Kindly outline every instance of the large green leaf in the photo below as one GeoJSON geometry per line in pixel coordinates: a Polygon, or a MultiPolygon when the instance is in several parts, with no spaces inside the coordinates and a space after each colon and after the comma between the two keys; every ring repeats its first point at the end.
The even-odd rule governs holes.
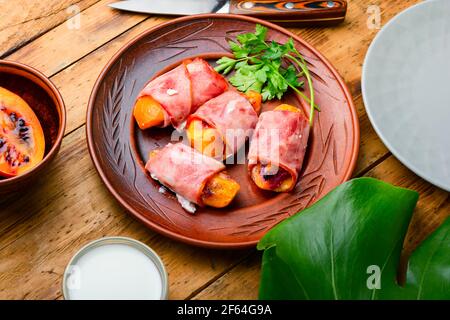
{"type": "Polygon", "coordinates": [[[405,299],[426,298],[449,298],[450,257],[448,232],[449,222],[423,243],[412,256],[409,265],[406,288],[399,287],[396,282],[397,270],[403,242],[418,196],[416,192],[392,186],[386,183],[370,178],[362,178],[353,180],[338,187],[313,206],[279,224],[268,233],[258,244],[258,249],[264,250],[260,290],[260,299],[378,299],[401,298],[405,299]],[[378,267],[380,272],[380,286],[376,285],[376,273],[378,267]]]}
{"type": "Polygon", "coordinates": [[[406,282],[405,287],[396,287],[389,290],[382,290],[380,293],[380,298],[385,299],[450,299],[450,217],[443,224],[416,249],[409,259],[406,282]]]}

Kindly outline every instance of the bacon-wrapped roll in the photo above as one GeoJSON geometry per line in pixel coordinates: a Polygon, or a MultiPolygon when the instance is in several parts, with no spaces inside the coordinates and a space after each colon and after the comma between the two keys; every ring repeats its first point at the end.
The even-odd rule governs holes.
{"type": "Polygon", "coordinates": [[[174,69],[156,78],[146,85],[139,95],[134,111],[134,115],[141,129],[156,126],[165,127],[171,124],[175,127],[180,126],[191,112],[192,96],[192,90],[190,76],[184,63],[174,69]]]}
{"type": "Polygon", "coordinates": [[[187,135],[190,142],[191,146],[204,154],[219,159],[223,159],[234,154],[243,146],[255,127],[258,120],[258,115],[253,105],[246,96],[235,91],[230,90],[213,99],[210,100],[199,108],[196,112],[189,116],[187,123],[187,135]]]}
{"type": "Polygon", "coordinates": [[[176,128],[181,127],[187,117],[206,101],[223,93],[228,87],[227,81],[220,75],[204,60],[198,58],[192,61],[185,61],[179,66],[149,82],[139,95],[134,108],[134,116],[140,128],[145,129],[156,126],[161,127],[165,127],[171,124],[176,128]]]}
{"type": "Polygon", "coordinates": [[[277,192],[287,192],[292,190],[295,186],[297,182],[299,172],[301,169],[306,151],[310,128],[308,120],[300,110],[290,105],[281,105],[274,110],[262,113],[255,130],[250,146],[248,158],[249,163],[248,168],[252,179],[259,188],[277,192]]]}
{"type": "Polygon", "coordinates": [[[195,204],[202,206],[210,206],[218,208],[224,207],[230,204],[238,192],[240,188],[239,184],[229,177],[225,171],[225,167],[223,163],[202,154],[182,143],[170,144],[159,150],[152,151],[149,160],[146,165],[146,169],[149,171],[153,179],[158,180],[160,183],[176,193],[177,197],[183,208],[190,212],[195,212],[195,204]]]}

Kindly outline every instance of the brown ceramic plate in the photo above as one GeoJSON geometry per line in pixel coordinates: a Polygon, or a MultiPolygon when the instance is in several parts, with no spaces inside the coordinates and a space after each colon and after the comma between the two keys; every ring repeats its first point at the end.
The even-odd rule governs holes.
{"type": "MultiPolygon", "coordinates": [[[[106,186],[124,207],[147,226],[170,237],[195,245],[218,248],[240,248],[254,245],[275,224],[309,206],[340,184],[350,178],[356,162],[359,145],[359,130],[357,116],[349,91],[336,71],[327,60],[313,48],[295,35],[280,27],[257,19],[230,15],[200,15],[177,19],[148,30],[129,43],[112,58],[99,77],[91,95],[87,117],[87,133],[89,149],[95,165],[106,186]],[[159,193],[159,186],[143,169],[150,150],[164,146],[170,139],[172,129],[151,129],[143,132],[137,128],[132,117],[132,108],[138,94],[149,79],[185,59],[200,56],[208,59],[213,65],[216,58],[228,52],[227,40],[232,39],[239,33],[254,32],[256,22],[269,27],[269,38],[284,43],[289,37],[293,37],[297,47],[309,63],[314,79],[317,102],[323,110],[316,117],[303,169],[300,175],[300,182],[292,193],[278,194],[262,191],[253,184],[247,173],[246,165],[236,165],[228,167],[228,172],[241,184],[241,191],[230,207],[224,209],[200,208],[194,216],[183,210],[173,195],[159,193]]],[[[302,107],[298,98],[292,94],[283,99],[302,107]]],[[[264,110],[272,109],[273,103],[264,105],[264,110]]]]}

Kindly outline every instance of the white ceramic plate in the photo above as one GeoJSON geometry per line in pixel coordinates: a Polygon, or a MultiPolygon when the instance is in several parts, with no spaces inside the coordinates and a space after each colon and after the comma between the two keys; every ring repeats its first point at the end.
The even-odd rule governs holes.
{"type": "Polygon", "coordinates": [[[407,167],[426,180],[450,192],[450,0],[434,0],[421,3],[406,10],[390,21],[379,33],[370,47],[364,63],[362,79],[362,88],[364,101],[368,115],[376,131],[390,151],[407,167]]]}

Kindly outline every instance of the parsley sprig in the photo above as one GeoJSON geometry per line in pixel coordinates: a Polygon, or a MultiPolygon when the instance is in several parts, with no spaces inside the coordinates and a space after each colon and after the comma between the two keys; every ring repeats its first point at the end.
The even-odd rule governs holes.
{"type": "Polygon", "coordinates": [[[266,40],[268,28],[257,24],[255,33],[251,33],[241,34],[237,36],[236,41],[229,41],[230,48],[235,58],[223,57],[217,61],[216,71],[224,74],[228,74],[235,69],[234,75],[229,79],[230,83],[240,91],[245,92],[252,90],[261,93],[263,101],[271,100],[275,98],[281,99],[285,92],[290,88],[300,95],[300,96],[311,105],[309,121],[312,126],[315,110],[321,111],[314,102],[314,90],[311,76],[306,62],[304,58],[295,47],[292,37],[284,44],[280,44],[274,41],[269,42],[266,40]],[[304,81],[298,81],[302,78],[306,79],[309,89],[309,97],[302,92],[304,85],[304,81]]]}

